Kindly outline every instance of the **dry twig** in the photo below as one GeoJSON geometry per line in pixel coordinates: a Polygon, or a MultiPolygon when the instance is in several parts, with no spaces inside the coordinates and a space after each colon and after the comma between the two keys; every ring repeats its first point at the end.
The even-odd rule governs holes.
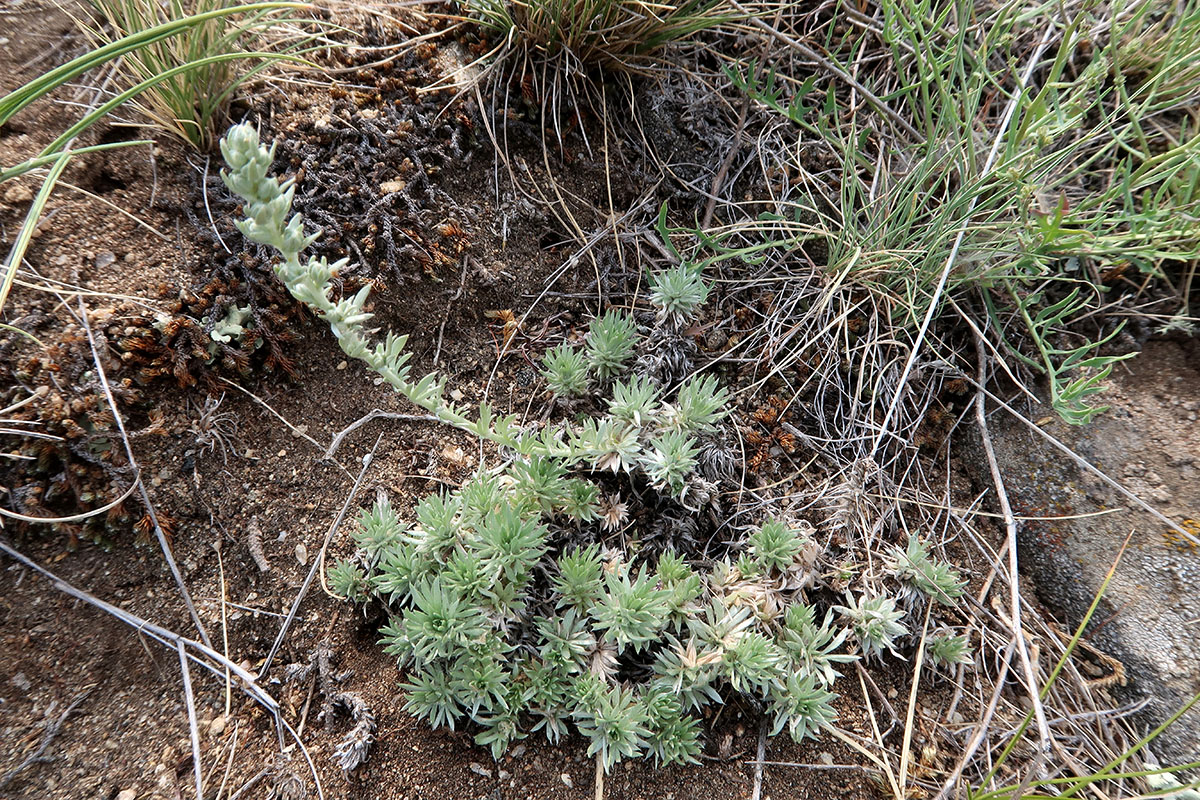
{"type": "MultiPolygon", "coordinates": [[[[1017,526],[988,430],[984,395],[981,391],[976,393],[975,409],[976,417],[997,497],[1005,522],[1010,594],[1010,610],[1012,621],[1012,629],[1034,713],[1038,731],[1040,744],[1034,766],[1024,780],[1031,780],[1033,775],[1041,771],[1049,754],[1051,737],[1041,696],[1026,642],[1023,624],[1017,549],[1017,526]]],[[[986,352],[981,337],[977,335],[975,339],[978,364],[978,382],[980,386],[986,385],[986,352]]]]}
{"type": "Polygon", "coordinates": [[[187,658],[223,679],[226,669],[239,678],[242,690],[270,713],[275,724],[281,751],[285,732],[293,739],[305,759],[314,778],[319,800],[324,800],[323,789],[310,753],[294,730],[282,716],[278,702],[258,683],[258,677],[224,656],[205,643],[189,639],[114,605],[70,584],[24,555],[0,538],[0,550],[26,567],[49,579],[58,590],[110,615],[143,634],[174,650],[183,645],[187,658]]]}
{"type": "Polygon", "coordinates": [[[124,422],[110,387],[89,318],[88,309],[80,297],[78,301],[81,322],[87,335],[99,381],[122,439],[128,463],[135,472],[134,484],[138,489],[144,506],[154,529],[156,538],[189,614],[205,646],[211,648],[211,642],[206,629],[199,617],[157,515],[141,477],[124,422]]]}

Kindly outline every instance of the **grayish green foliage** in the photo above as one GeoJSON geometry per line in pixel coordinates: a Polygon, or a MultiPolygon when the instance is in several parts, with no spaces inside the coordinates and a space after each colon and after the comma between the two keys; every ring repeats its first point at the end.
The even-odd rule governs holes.
{"type": "Polygon", "coordinates": [[[953,605],[953,601],[962,596],[965,583],[956,569],[945,562],[932,558],[926,546],[914,535],[909,538],[906,550],[897,550],[892,560],[892,569],[901,581],[910,584],[928,596],[945,605],[953,605]]]}
{"type": "MultiPolygon", "coordinates": [[[[501,469],[481,470],[453,492],[426,496],[414,508],[415,523],[404,525],[384,495],[360,515],[354,537],[357,553],[329,571],[334,590],[358,602],[373,597],[386,604],[391,618],[381,630],[383,648],[407,669],[405,710],[438,728],[471,723],[478,742],[499,758],[513,742],[539,731],[555,743],[575,727],[606,769],[625,757],[653,756],[659,764],[696,761],[700,753],[700,717],[706,707],[741,692],[768,707],[775,734],[786,730],[796,739],[815,736],[834,723],[836,667],[860,657],[845,648],[852,631],[864,656],[892,652],[906,629],[893,599],[860,597],[817,618],[802,588],[812,583],[815,543],[802,531],[770,519],[733,545],[737,560],[691,560],[669,549],[651,560],[601,542],[600,510],[608,502],[590,475],[601,470],[625,473],[696,512],[706,500],[696,468],[702,438],[719,434],[731,398],[714,376],[692,377],[676,387],[657,387],[643,377],[619,380],[641,341],[633,316],[611,311],[593,322],[584,349],[563,345],[547,352],[542,370],[552,391],[608,410],[571,423],[529,429],[481,404],[474,420],[444,396],[444,381],[436,374],[413,380],[403,338],[388,334],[378,345],[367,341],[367,291],[332,301],[332,281],[341,265],[299,256],[312,239],[290,210],[293,186],[269,177],[272,156],[249,125],[235,126],[221,145],[231,170],[223,175],[228,187],[243,198],[247,218],[238,224],[249,239],[275,247],[282,257],[275,269],[294,297],[310,306],[329,326],[345,353],[364,363],[396,391],[447,424],[498,445],[508,460],[501,469]],[[620,680],[626,663],[638,664],[642,680],[620,680]],[[611,383],[611,399],[587,397],[611,383]],[[834,610],[846,617],[848,629],[834,626],[834,610]]],[[[661,321],[685,325],[709,293],[698,269],[686,264],[652,276],[650,297],[661,321]]],[[[920,589],[928,579],[948,597],[956,590],[956,576],[906,550],[895,573],[920,589]]],[[[961,659],[951,641],[934,658],[961,659]]]]}

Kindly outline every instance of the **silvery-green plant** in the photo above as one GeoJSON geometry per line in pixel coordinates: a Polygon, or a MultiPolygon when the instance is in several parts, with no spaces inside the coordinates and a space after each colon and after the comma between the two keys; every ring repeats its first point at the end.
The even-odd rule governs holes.
{"type": "Polygon", "coordinates": [[[678,624],[685,620],[688,612],[703,593],[703,586],[699,575],[681,558],[669,549],[660,555],[656,570],[657,582],[666,593],[667,605],[672,621],[678,624]]]}
{"type": "Polygon", "coordinates": [[[583,352],[565,343],[545,352],[543,357],[541,373],[551,391],[558,397],[574,397],[583,395],[587,391],[588,379],[588,369],[586,360],[583,352]]]}
{"type": "MultiPolygon", "coordinates": [[[[229,306],[224,317],[216,321],[210,333],[210,338],[215,342],[228,343],[237,338],[240,342],[248,331],[243,323],[254,320],[250,306],[239,306],[235,303],[229,306]]],[[[210,355],[215,355],[217,348],[213,344],[210,348],[210,355]]],[[[204,318],[204,322],[208,322],[210,318],[204,318]]]]}
{"type": "Polygon", "coordinates": [[[773,687],[785,678],[788,663],[785,654],[772,638],[757,630],[747,630],[723,647],[719,671],[735,691],[751,694],[768,695],[773,687]]]}
{"type": "Polygon", "coordinates": [[[825,687],[831,686],[840,675],[835,668],[836,664],[852,663],[857,660],[857,656],[839,651],[850,632],[846,629],[838,629],[833,627],[833,612],[828,610],[820,626],[816,625],[816,609],[803,602],[796,602],[789,606],[784,616],[784,623],[780,636],[781,645],[795,663],[799,664],[825,687]]]}
{"type": "Polygon", "coordinates": [[[965,583],[956,569],[950,565],[931,556],[927,547],[917,536],[913,535],[909,539],[905,550],[896,549],[891,560],[891,568],[899,580],[914,587],[924,594],[945,605],[953,605],[953,601],[962,596],[965,583]]]}
{"type": "Polygon", "coordinates": [[[366,601],[369,587],[365,573],[361,567],[350,560],[339,562],[328,570],[327,575],[331,589],[337,595],[356,602],[366,601]]]}
{"type": "Polygon", "coordinates": [[[637,652],[659,638],[659,633],[666,622],[669,609],[666,592],[657,587],[653,575],[647,575],[644,565],[637,574],[631,577],[624,569],[606,576],[605,589],[600,602],[590,609],[596,628],[621,651],[630,646],[637,652]]]}
{"type": "Polygon", "coordinates": [[[644,702],[647,712],[647,727],[650,732],[646,745],[649,754],[653,756],[659,766],[674,763],[699,763],[698,757],[701,751],[699,736],[699,720],[685,714],[679,699],[668,691],[650,689],[644,702]]]}
{"type": "MultiPolygon", "coordinates": [[[[585,671],[589,655],[597,648],[597,637],[592,633],[588,618],[576,608],[570,608],[564,614],[551,617],[538,617],[536,624],[537,630],[542,639],[542,643],[538,649],[538,653],[544,664],[557,667],[562,676],[567,676],[585,671]]],[[[596,593],[597,600],[601,595],[599,591],[596,593]]]]}
{"type": "Polygon", "coordinates": [[[588,755],[598,755],[606,771],[621,759],[641,754],[647,746],[651,733],[647,726],[649,713],[633,692],[626,688],[604,684],[593,675],[586,675],[577,680],[575,691],[581,699],[574,714],[576,725],[591,740],[588,755]]]}
{"type": "Polygon", "coordinates": [[[798,532],[788,527],[778,520],[769,520],[750,536],[748,541],[753,558],[763,568],[773,568],[784,571],[791,566],[804,547],[804,542],[798,532]]]}
{"type": "Polygon", "coordinates": [[[904,616],[904,612],[897,609],[895,600],[890,597],[872,597],[864,594],[856,598],[848,595],[848,606],[835,606],[833,610],[841,614],[849,622],[865,658],[881,657],[884,649],[899,658],[899,654],[895,649],[896,639],[907,634],[908,630],[900,621],[904,616]]]}
{"type": "Polygon", "coordinates": [[[763,564],[748,553],[742,553],[733,564],[737,572],[743,579],[756,580],[764,576],[765,570],[763,564]]]}
{"type": "MultiPolygon", "coordinates": [[[[367,290],[337,298],[333,279],[344,264],[300,256],[312,239],[290,207],[294,187],[269,176],[273,151],[261,145],[252,126],[240,125],[221,144],[230,169],[222,174],[229,188],[242,197],[247,218],[238,223],[247,238],[279,250],[277,273],[293,295],[327,323],[345,353],[363,362],[397,392],[449,425],[501,446],[504,467],[480,471],[456,489],[419,500],[407,525],[383,493],[356,521],[356,554],[329,570],[333,590],[355,601],[376,600],[389,611],[380,642],[407,669],[405,710],[437,727],[469,726],[498,759],[511,744],[535,732],[556,743],[573,728],[589,739],[589,749],[606,769],[624,757],[653,756],[660,764],[695,761],[699,754],[702,709],[741,693],[770,709],[776,734],[786,730],[796,739],[815,736],[834,724],[835,667],[858,658],[844,649],[851,631],[866,656],[893,649],[905,629],[893,598],[863,596],[825,614],[821,624],[805,593],[808,550],[817,546],[801,533],[770,519],[718,561],[690,550],[634,551],[615,546],[638,521],[622,501],[601,494],[593,473],[609,470],[643,494],[647,483],[691,513],[686,504],[703,481],[695,472],[701,437],[709,442],[727,414],[729,396],[713,376],[696,377],[659,388],[643,376],[618,380],[639,344],[632,317],[613,311],[594,321],[583,349],[557,348],[546,361],[561,391],[606,412],[534,431],[482,404],[474,418],[446,398],[442,377],[412,377],[404,337],[388,335],[378,344],[368,340],[367,290]],[[610,400],[587,396],[616,379],[610,400]],[[848,628],[835,626],[834,611],[844,614],[848,628]]],[[[652,276],[651,300],[675,333],[707,298],[707,286],[696,269],[684,265],[652,276]]],[[[934,643],[932,657],[962,658],[955,642],[934,643]]],[[[914,586],[928,570],[904,568],[897,576],[914,586]]]]}
{"type": "MultiPolygon", "coordinates": [[[[352,296],[335,299],[334,279],[346,260],[330,264],[323,258],[301,259],[302,251],[317,238],[306,232],[302,218],[290,211],[295,188],[292,180],[278,181],[270,175],[275,150],[261,145],[256,128],[246,123],[233,126],[220,145],[228,167],[220,174],[230,190],[242,198],[246,217],[236,223],[249,240],[275,248],[281,256],[274,269],[294,298],[310,307],[327,324],[346,355],[363,362],[397,392],[451,426],[485,439],[527,458],[546,458],[560,461],[569,468],[581,464],[615,471],[653,470],[652,482],[683,499],[689,487],[688,477],[695,466],[695,442],[681,434],[686,431],[708,431],[725,413],[727,394],[709,377],[687,385],[672,405],[630,411],[631,418],[590,418],[580,425],[551,426],[539,432],[522,428],[514,415],[499,415],[485,403],[474,418],[445,396],[444,378],[434,373],[413,379],[406,337],[388,333],[381,342],[371,343],[365,326],[373,316],[365,308],[370,289],[368,285],[352,296]]],[[[636,346],[637,336],[632,319],[612,310],[595,322],[589,336],[587,353],[565,344],[546,353],[542,370],[553,392],[567,397],[586,394],[592,370],[599,379],[616,373],[628,360],[630,348],[636,346]]],[[[707,296],[708,288],[698,271],[689,268],[686,279],[661,274],[661,291],[652,293],[652,301],[675,321],[684,321],[707,296]]]]}
{"type": "Polygon", "coordinates": [[[698,645],[694,636],[684,644],[675,639],[669,639],[669,646],[660,652],[653,665],[654,677],[652,687],[664,690],[679,698],[685,710],[699,709],[711,703],[721,703],[721,697],[717,687],[718,680],[717,667],[722,657],[717,647],[698,645]]]}
{"type": "Polygon", "coordinates": [[[613,385],[612,397],[608,402],[610,415],[617,421],[633,427],[638,428],[654,420],[660,391],[646,376],[634,376],[627,381],[619,382],[613,385]]]}
{"type": "Polygon", "coordinates": [[[688,433],[708,433],[717,429],[718,424],[729,412],[727,406],[729,399],[729,392],[720,386],[716,378],[712,376],[691,378],[680,387],[674,401],[666,406],[665,412],[667,425],[675,429],[688,433]]]}
{"type": "Polygon", "coordinates": [[[513,463],[512,475],[515,481],[512,491],[520,501],[519,505],[540,509],[544,513],[550,513],[564,504],[570,487],[565,466],[557,460],[539,456],[535,456],[527,460],[518,460],[513,463]]]}
{"type": "Polygon", "coordinates": [[[586,348],[589,370],[601,379],[606,379],[621,373],[634,356],[638,337],[635,324],[630,316],[614,311],[610,311],[590,323],[586,348]]]}
{"type": "Polygon", "coordinates": [[[650,441],[648,450],[643,457],[642,465],[653,484],[667,488],[678,495],[683,491],[687,477],[695,468],[698,449],[695,441],[682,432],[668,430],[655,437],[650,441]]]}
{"type": "Polygon", "coordinates": [[[599,502],[600,494],[597,486],[587,481],[579,479],[572,479],[567,482],[566,490],[559,507],[559,512],[577,523],[586,523],[599,519],[599,502]]]}
{"type": "Polygon", "coordinates": [[[698,308],[707,300],[709,289],[695,266],[685,262],[653,274],[649,278],[651,303],[656,306],[660,320],[667,321],[678,324],[693,316],[698,308]]]}
{"type": "Polygon", "coordinates": [[[366,337],[363,326],[373,316],[364,309],[371,287],[365,286],[353,296],[333,300],[333,279],[347,262],[343,259],[330,265],[325,258],[310,257],[302,262],[300,255],[318,236],[306,233],[301,215],[291,213],[295,180],[276,181],[270,174],[276,148],[261,146],[257,130],[247,122],[232,127],[219,144],[228,169],[221,171],[222,179],[230,190],[243,199],[245,218],[236,222],[239,229],[249,240],[275,248],[281,255],[275,271],[294,298],[310,307],[327,323],[342,349],[350,357],[364,361],[396,390],[414,403],[434,413],[446,422],[469,430],[474,428],[465,416],[442,398],[443,383],[436,375],[428,375],[416,382],[410,381],[409,355],[403,351],[408,337],[389,334],[384,342],[371,347],[366,337]]]}
{"type": "Polygon", "coordinates": [[[554,587],[560,597],[558,606],[571,606],[584,613],[597,604],[603,596],[603,565],[600,559],[598,545],[592,544],[584,548],[577,547],[571,551],[562,555],[558,560],[558,573],[554,580],[554,587]]]}
{"type": "Polygon", "coordinates": [[[762,617],[732,594],[724,600],[724,588],[736,573],[731,566],[706,575],[670,549],[648,561],[596,543],[566,547],[553,545],[552,524],[560,532],[600,522],[572,519],[562,500],[577,479],[532,460],[516,459],[501,471],[479,472],[458,489],[419,501],[416,524],[406,527],[384,495],[359,517],[354,535],[359,553],[331,569],[334,585],[358,601],[373,596],[386,603],[392,618],[381,630],[382,643],[407,669],[405,710],[435,726],[457,727],[468,723],[477,730],[476,741],[498,757],[515,741],[537,731],[557,742],[573,727],[590,740],[589,749],[607,769],[623,757],[652,756],[660,763],[690,762],[700,755],[700,710],[737,692],[755,697],[770,708],[778,730],[809,737],[833,723],[832,695],[825,689],[833,665],[855,658],[837,649],[847,635],[814,625],[812,614],[774,621],[762,617]],[[616,680],[621,663],[641,663],[644,679],[623,683],[616,680]],[[550,580],[538,585],[534,577],[543,571],[550,580]]]}
{"type": "Polygon", "coordinates": [[[384,553],[390,550],[401,541],[404,532],[398,521],[385,493],[378,497],[375,505],[369,510],[362,511],[359,516],[357,529],[354,534],[355,543],[365,554],[370,563],[374,563],[384,553]]]}
{"type": "Polygon", "coordinates": [[[832,705],[837,696],[829,691],[808,672],[793,672],[788,674],[782,686],[777,686],[771,694],[771,711],[775,718],[771,733],[776,735],[786,728],[796,742],[806,738],[816,738],[819,732],[833,723],[837,715],[832,705]]]}
{"type": "Polygon", "coordinates": [[[925,651],[928,657],[936,664],[947,666],[971,663],[973,655],[967,636],[954,633],[948,630],[939,630],[932,633],[926,640],[925,651]]]}
{"type": "Polygon", "coordinates": [[[597,419],[589,417],[583,420],[578,427],[569,432],[571,449],[577,458],[588,461],[599,471],[630,472],[639,466],[643,451],[639,436],[642,429],[611,419],[597,419]]]}

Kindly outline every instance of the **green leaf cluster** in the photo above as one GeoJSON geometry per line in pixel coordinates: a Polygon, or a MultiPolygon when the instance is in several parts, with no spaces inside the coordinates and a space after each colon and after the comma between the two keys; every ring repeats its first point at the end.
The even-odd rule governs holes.
{"type": "MultiPolygon", "coordinates": [[[[605,538],[597,471],[625,473],[681,502],[701,495],[704,481],[695,473],[702,440],[717,433],[729,409],[729,394],[713,376],[696,376],[675,386],[658,386],[645,376],[624,376],[641,340],[633,316],[613,310],[593,321],[582,349],[563,345],[548,352],[542,370],[554,391],[604,410],[568,423],[528,429],[484,404],[473,419],[446,398],[443,377],[412,377],[404,337],[387,334],[381,342],[368,342],[367,290],[334,300],[333,285],[341,265],[299,255],[313,239],[291,207],[293,184],[269,177],[273,154],[249,125],[239,125],[222,142],[228,187],[242,198],[246,216],[239,224],[248,238],[280,251],[276,272],[292,294],[326,322],[345,353],[363,362],[396,391],[446,424],[498,445],[507,460],[502,468],[480,471],[455,490],[422,498],[404,523],[384,494],[359,516],[353,535],[357,553],[328,572],[333,589],[350,600],[382,602],[389,613],[380,644],[405,667],[405,710],[435,727],[469,726],[497,759],[515,742],[539,731],[552,743],[577,730],[606,769],[625,758],[652,757],[660,764],[696,761],[700,752],[700,721],[708,708],[741,693],[771,711],[775,732],[812,738],[833,724],[837,668],[860,657],[847,648],[852,635],[865,657],[895,651],[907,628],[893,598],[862,595],[818,617],[806,594],[806,552],[817,547],[804,532],[772,518],[730,547],[736,561],[695,559],[686,551],[665,550],[647,557],[605,538]],[[611,386],[608,399],[587,395],[611,386]]],[[[709,293],[698,268],[685,264],[651,277],[651,299],[663,324],[679,326],[692,317],[709,293]]],[[[920,589],[927,582],[952,599],[959,578],[911,547],[896,562],[896,575],[920,589]]],[[[932,657],[946,661],[964,658],[957,642],[930,643],[932,657]]]]}
{"type": "MultiPolygon", "coordinates": [[[[469,726],[498,759],[513,742],[539,731],[552,743],[577,730],[607,770],[623,758],[652,757],[660,764],[696,762],[701,751],[701,711],[738,693],[756,698],[769,709],[777,731],[810,738],[834,722],[833,667],[856,659],[842,647],[849,632],[833,628],[831,612],[819,626],[810,607],[793,603],[782,619],[764,618],[721,578],[708,575],[671,550],[641,563],[595,543],[561,547],[551,532],[583,480],[570,477],[560,463],[518,459],[499,472],[480,472],[455,491],[426,497],[414,507],[415,523],[404,524],[385,495],[358,516],[353,535],[358,554],[329,571],[335,589],[352,600],[380,599],[391,612],[380,642],[406,669],[404,710],[436,727],[469,726]],[[642,680],[621,680],[622,665],[641,664],[642,680]]],[[[768,521],[756,534],[770,553],[795,553],[797,535],[785,527],[768,521]]]]}
{"type": "Polygon", "coordinates": [[[541,373],[551,391],[557,396],[564,397],[582,396],[586,391],[588,384],[588,369],[586,357],[583,352],[564,343],[546,352],[543,357],[541,373]]]}
{"type": "Polygon", "coordinates": [[[848,606],[835,606],[833,610],[841,614],[848,621],[865,657],[881,657],[884,650],[898,657],[895,645],[898,638],[908,634],[908,629],[900,621],[904,616],[904,612],[897,609],[895,600],[890,597],[874,597],[863,594],[857,597],[848,596],[848,606]]]}
{"type": "Polygon", "coordinates": [[[789,528],[777,520],[769,520],[748,538],[754,561],[763,569],[774,568],[780,570],[786,570],[791,566],[806,544],[797,530],[789,528]]]}
{"type": "Polygon", "coordinates": [[[678,325],[694,315],[700,306],[707,300],[709,289],[695,265],[683,262],[675,266],[650,275],[650,298],[652,303],[658,310],[658,315],[660,320],[678,325]]]}
{"type": "Polygon", "coordinates": [[[892,560],[892,569],[900,580],[916,588],[926,595],[945,605],[953,605],[955,600],[962,596],[965,583],[958,571],[950,565],[931,556],[927,547],[916,535],[909,538],[905,551],[897,550],[892,560]]]}

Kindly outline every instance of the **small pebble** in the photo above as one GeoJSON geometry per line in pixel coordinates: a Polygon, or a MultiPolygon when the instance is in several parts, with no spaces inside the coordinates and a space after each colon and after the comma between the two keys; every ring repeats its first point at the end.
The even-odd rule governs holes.
{"type": "Polygon", "coordinates": [[[348,360],[342,360],[336,365],[336,369],[340,371],[344,371],[348,366],[348,360]]]}
{"type": "Polygon", "coordinates": [[[562,773],[560,776],[560,780],[569,788],[574,788],[574,784],[573,780],[570,775],[566,773],[562,773]]]}
{"type": "Polygon", "coordinates": [[[307,565],[308,557],[308,553],[307,548],[304,543],[298,543],[295,548],[295,555],[301,566],[307,565]]]}
{"type": "Polygon", "coordinates": [[[30,201],[33,195],[31,189],[24,184],[20,183],[12,186],[5,192],[4,199],[6,203],[15,205],[24,203],[30,201]]]}
{"type": "Polygon", "coordinates": [[[94,264],[97,269],[104,269],[116,262],[117,256],[111,251],[100,252],[95,258],[94,264]]]}
{"type": "Polygon", "coordinates": [[[212,720],[208,728],[209,734],[214,737],[222,734],[226,727],[227,721],[225,716],[221,715],[212,720]]]}
{"type": "Polygon", "coordinates": [[[478,775],[488,778],[492,778],[492,771],[481,764],[477,762],[470,762],[469,767],[470,771],[478,775]]]}
{"type": "Polygon", "coordinates": [[[136,790],[132,789],[124,789],[117,795],[116,800],[136,800],[137,794],[136,790]]]}

